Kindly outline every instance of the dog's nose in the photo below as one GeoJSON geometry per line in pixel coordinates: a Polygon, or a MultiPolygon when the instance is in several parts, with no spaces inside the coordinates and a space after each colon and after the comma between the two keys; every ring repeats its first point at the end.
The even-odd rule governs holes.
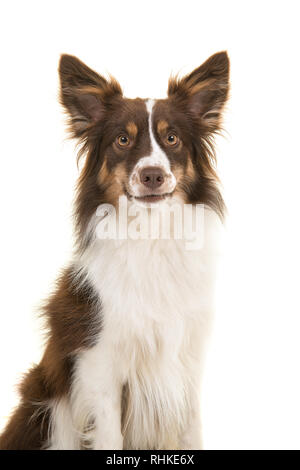
{"type": "Polygon", "coordinates": [[[140,180],[142,184],[151,189],[155,189],[159,187],[163,184],[164,180],[164,173],[162,169],[158,167],[145,167],[147,168],[143,168],[140,172],[140,180]]]}

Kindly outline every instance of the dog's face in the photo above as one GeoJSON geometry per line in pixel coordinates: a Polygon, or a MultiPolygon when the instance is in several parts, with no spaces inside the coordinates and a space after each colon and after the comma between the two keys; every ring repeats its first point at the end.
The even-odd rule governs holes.
{"type": "Polygon", "coordinates": [[[83,143],[83,151],[87,154],[85,164],[79,181],[78,194],[77,215],[79,219],[87,222],[92,213],[100,203],[106,202],[116,205],[120,195],[126,195],[128,199],[140,205],[159,204],[165,200],[180,199],[185,202],[208,204],[221,215],[223,210],[223,202],[217,187],[217,179],[213,163],[214,157],[211,138],[220,128],[220,115],[228,94],[229,61],[226,53],[222,52],[212,56],[196,70],[181,79],[170,79],[167,98],[162,100],[130,99],[123,97],[120,85],[113,79],[107,80],[90,69],[75,57],[63,55],[60,62],[61,100],[69,115],[72,135],[81,139],[83,143]]]}

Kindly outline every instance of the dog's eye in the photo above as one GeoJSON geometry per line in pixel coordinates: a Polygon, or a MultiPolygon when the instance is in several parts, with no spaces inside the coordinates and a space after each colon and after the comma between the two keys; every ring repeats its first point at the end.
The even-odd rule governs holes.
{"type": "Polygon", "coordinates": [[[173,146],[175,146],[178,142],[178,136],[177,138],[176,134],[173,133],[168,135],[166,140],[168,145],[173,146]]]}
{"type": "Polygon", "coordinates": [[[129,138],[125,135],[120,135],[117,139],[117,141],[118,145],[122,147],[126,147],[129,146],[130,142],[129,138]]]}

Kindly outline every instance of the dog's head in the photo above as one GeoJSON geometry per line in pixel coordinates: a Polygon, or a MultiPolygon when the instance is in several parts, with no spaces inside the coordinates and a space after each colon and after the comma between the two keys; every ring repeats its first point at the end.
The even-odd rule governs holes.
{"type": "Polygon", "coordinates": [[[75,57],[67,55],[62,55],[59,68],[61,83],[61,101],[68,113],[71,134],[83,143],[82,152],[87,155],[78,186],[77,215],[80,224],[85,225],[100,203],[104,202],[116,204],[120,195],[126,195],[128,199],[140,205],[159,204],[164,200],[180,199],[187,203],[205,203],[222,216],[224,208],[223,201],[217,186],[217,178],[214,167],[214,154],[212,144],[212,136],[220,130],[221,113],[228,95],[229,61],[226,52],[221,52],[212,56],[198,68],[188,75],[180,79],[174,77],[169,80],[168,95],[167,99],[153,100],[136,98],[130,99],[123,97],[121,87],[114,78],[106,79],[89,68],[75,57]]]}

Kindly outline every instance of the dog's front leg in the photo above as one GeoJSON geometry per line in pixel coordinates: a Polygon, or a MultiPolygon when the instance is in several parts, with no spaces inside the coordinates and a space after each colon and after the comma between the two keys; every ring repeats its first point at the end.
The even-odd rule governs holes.
{"type": "Polygon", "coordinates": [[[98,399],[97,408],[95,411],[95,431],[93,443],[93,448],[96,450],[122,450],[123,446],[123,437],[121,433],[121,389],[112,381],[107,381],[105,386],[101,387],[98,399]]]}
{"type": "Polygon", "coordinates": [[[202,434],[201,429],[200,408],[198,395],[198,391],[193,388],[190,392],[190,404],[187,418],[185,427],[182,432],[180,438],[179,449],[184,450],[198,450],[202,449],[202,434]]]}
{"type": "Polygon", "coordinates": [[[123,446],[123,437],[121,431],[121,406],[122,384],[118,367],[112,353],[111,355],[109,345],[102,342],[96,346],[83,353],[78,364],[76,377],[77,387],[77,397],[79,397],[79,408],[81,400],[83,407],[93,419],[94,425],[92,440],[92,448],[96,450],[122,450],[123,446]]]}

